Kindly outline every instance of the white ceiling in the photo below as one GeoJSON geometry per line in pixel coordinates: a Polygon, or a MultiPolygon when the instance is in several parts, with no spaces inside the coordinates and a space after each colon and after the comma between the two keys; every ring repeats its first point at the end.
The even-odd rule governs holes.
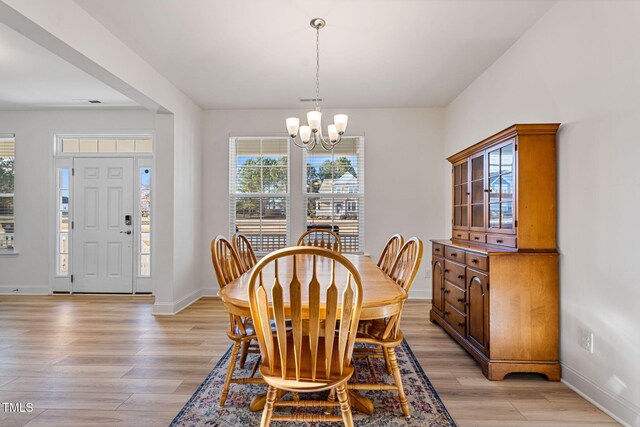
{"type": "Polygon", "coordinates": [[[5,25],[0,23],[0,110],[40,109],[55,108],[141,108],[136,103],[100,81],[79,69],[5,25]],[[87,99],[98,99],[104,104],[89,104],[87,99]]]}
{"type": "Polygon", "coordinates": [[[315,31],[308,24],[313,17],[326,18],[327,26],[320,32],[321,62],[321,96],[326,107],[360,108],[383,107],[424,107],[445,106],[499,57],[552,6],[556,0],[201,0],[77,0],[75,1],[202,107],[210,109],[235,108],[278,108],[307,107],[297,99],[313,97],[315,88],[315,31]]]}

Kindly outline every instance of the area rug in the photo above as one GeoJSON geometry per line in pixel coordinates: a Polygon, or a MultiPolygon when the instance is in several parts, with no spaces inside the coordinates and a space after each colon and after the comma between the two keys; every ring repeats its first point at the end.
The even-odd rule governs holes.
{"type": "MultiPolygon", "coordinates": [[[[403,417],[396,391],[359,391],[374,402],[375,412],[371,417],[354,410],[354,425],[359,426],[375,427],[416,426],[450,427],[456,425],[405,340],[396,350],[397,357],[401,371],[406,395],[413,415],[408,419],[403,417]]],[[[231,350],[230,348],[171,423],[171,427],[220,426],[255,426],[260,424],[262,412],[251,412],[248,407],[253,397],[266,391],[266,385],[252,385],[232,384],[224,407],[219,407],[219,397],[223,386],[231,350]]],[[[382,359],[374,359],[374,365],[378,381],[394,384],[392,376],[388,375],[382,359]]],[[[356,359],[360,382],[367,382],[371,377],[366,359],[356,359]]],[[[245,365],[245,370],[236,369],[234,376],[248,376],[255,360],[250,355],[245,365]]],[[[291,411],[322,411],[322,408],[295,408],[291,411]]],[[[315,427],[340,425],[335,423],[320,424],[311,423],[305,425],[315,427]]],[[[311,399],[313,395],[301,394],[301,399],[311,399]]],[[[284,413],[289,408],[279,408],[277,413],[284,413]]],[[[271,422],[272,426],[286,425],[280,422],[271,422]]],[[[327,398],[325,394],[314,398],[327,398]]]]}

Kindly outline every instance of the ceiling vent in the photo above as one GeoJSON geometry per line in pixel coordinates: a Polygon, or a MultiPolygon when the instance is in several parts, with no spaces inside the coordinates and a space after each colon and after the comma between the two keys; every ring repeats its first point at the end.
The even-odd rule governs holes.
{"type": "Polygon", "coordinates": [[[299,101],[302,102],[322,102],[323,99],[321,98],[299,98],[299,101]]]}
{"type": "Polygon", "coordinates": [[[89,103],[94,104],[99,104],[103,103],[99,100],[93,99],[88,100],[89,103]]]}

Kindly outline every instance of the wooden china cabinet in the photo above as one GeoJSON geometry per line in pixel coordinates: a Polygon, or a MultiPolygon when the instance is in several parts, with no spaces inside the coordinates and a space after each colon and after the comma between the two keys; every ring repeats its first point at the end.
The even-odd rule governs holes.
{"type": "Polygon", "coordinates": [[[539,372],[556,381],[560,379],[560,367],[558,359],[558,254],[556,246],[556,134],[559,124],[516,124],[448,158],[452,165],[452,236],[450,240],[432,240],[432,269],[433,291],[431,320],[441,326],[480,363],[483,372],[490,380],[500,380],[510,372],[539,372]]]}

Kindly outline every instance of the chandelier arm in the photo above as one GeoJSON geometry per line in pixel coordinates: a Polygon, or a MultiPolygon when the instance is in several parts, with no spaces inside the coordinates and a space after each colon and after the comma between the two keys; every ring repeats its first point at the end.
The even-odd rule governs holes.
{"type": "Polygon", "coordinates": [[[334,142],[333,143],[330,139],[328,140],[325,139],[322,133],[322,128],[320,128],[316,134],[315,132],[313,136],[318,135],[320,141],[323,148],[328,151],[332,150],[341,140],[341,135],[338,135],[338,139],[334,142]]]}
{"type": "Polygon", "coordinates": [[[318,142],[313,139],[310,139],[309,142],[305,143],[304,142],[298,143],[298,137],[289,137],[289,138],[294,144],[295,145],[300,148],[303,148],[309,151],[313,150],[318,142]]]}

